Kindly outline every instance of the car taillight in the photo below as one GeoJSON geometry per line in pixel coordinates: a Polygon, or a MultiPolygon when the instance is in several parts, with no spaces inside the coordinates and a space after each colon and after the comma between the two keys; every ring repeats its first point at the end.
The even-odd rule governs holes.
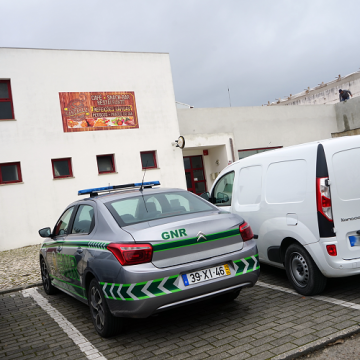
{"type": "Polygon", "coordinates": [[[327,220],[332,221],[333,217],[332,215],[331,200],[330,188],[326,184],[326,180],[328,180],[328,178],[317,178],[316,181],[317,181],[316,185],[317,199],[317,210],[327,218],[327,220]]]}
{"type": "Polygon", "coordinates": [[[249,240],[253,239],[254,235],[250,226],[247,222],[244,222],[243,224],[239,226],[239,230],[242,238],[244,242],[249,240]]]}
{"type": "Polygon", "coordinates": [[[128,265],[132,265],[150,262],[152,258],[152,246],[149,244],[125,244],[111,243],[107,245],[107,249],[112,252],[119,262],[124,266],[128,265]]]}
{"type": "Polygon", "coordinates": [[[327,251],[330,256],[337,256],[337,252],[336,245],[326,245],[326,247],[327,251]]]}

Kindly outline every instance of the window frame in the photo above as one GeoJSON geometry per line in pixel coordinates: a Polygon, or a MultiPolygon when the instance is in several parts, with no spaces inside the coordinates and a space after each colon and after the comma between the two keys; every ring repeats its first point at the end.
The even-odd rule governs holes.
{"type": "Polygon", "coordinates": [[[156,158],[156,150],[152,150],[154,151],[141,151],[140,153],[140,157],[141,161],[142,169],[156,169],[158,168],[156,158]],[[142,154],[152,154],[153,156],[154,166],[150,166],[144,167],[144,166],[142,158],[142,154]]]}
{"type": "Polygon", "coordinates": [[[0,79],[0,83],[5,83],[7,84],[9,97],[7,98],[0,98],[0,102],[10,102],[12,114],[12,118],[9,119],[5,118],[7,119],[0,118],[0,121],[5,120],[14,120],[15,118],[14,111],[12,94],[11,90],[11,86],[10,79],[6,80],[7,79],[0,79]]]}
{"type": "MultiPolygon", "coordinates": [[[[276,149],[283,148],[283,146],[277,146],[273,147],[269,147],[255,148],[254,148],[238,150],[238,157],[239,157],[239,153],[243,152],[252,151],[260,150],[264,150],[268,151],[276,149]]],[[[252,154],[255,155],[257,154],[252,154]]],[[[253,155],[248,155],[251,156],[253,155]]],[[[239,160],[241,159],[237,159],[239,160]]]]}
{"type": "Polygon", "coordinates": [[[65,158],[51,159],[52,166],[53,178],[54,179],[70,178],[74,177],[73,174],[72,168],[71,157],[69,158],[65,158]],[[54,163],[60,161],[64,161],[65,159],[68,163],[69,171],[70,174],[68,175],[64,175],[56,176],[55,173],[54,163]]]}
{"type": "Polygon", "coordinates": [[[7,163],[0,163],[0,185],[3,185],[15,183],[22,183],[23,181],[22,177],[21,168],[20,162],[11,162],[7,163]],[[3,181],[2,179],[1,168],[4,164],[5,166],[12,165],[16,165],[17,167],[18,180],[10,181],[3,181]]]}
{"type": "Polygon", "coordinates": [[[226,206],[230,207],[232,204],[233,193],[234,189],[235,179],[236,174],[234,169],[221,176],[218,180],[217,178],[216,184],[214,184],[211,196],[212,203],[217,207],[226,206]],[[230,198],[229,196],[229,204],[217,203],[216,201],[215,192],[216,188],[221,180],[230,174],[234,174],[233,185],[231,196],[230,198]]]}
{"type": "Polygon", "coordinates": [[[97,166],[98,170],[98,174],[105,174],[114,173],[116,172],[115,167],[114,154],[106,154],[102,155],[96,155],[97,166]],[[103,158],[101,157],[111,157],[112,171],[102,171],[100,172],[98,160],[99,158],[103,158]]]}

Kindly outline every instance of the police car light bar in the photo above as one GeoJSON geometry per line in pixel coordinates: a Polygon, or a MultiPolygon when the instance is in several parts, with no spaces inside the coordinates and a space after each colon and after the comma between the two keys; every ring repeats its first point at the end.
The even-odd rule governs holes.
{"type": "Polygon", "coordinates": [[[153,186],[160,185],[160,181],[149,181],[151,182],[136,183],[128,184],[118,185],[103,187],[88,189],[80,190],[78,191],[78,195],[84,195],[89,194],[95,196],[96,196],[98,192],[111,191],[122,189],[139,187],[143,186],[144,187],[149,187],[153,186]]]}

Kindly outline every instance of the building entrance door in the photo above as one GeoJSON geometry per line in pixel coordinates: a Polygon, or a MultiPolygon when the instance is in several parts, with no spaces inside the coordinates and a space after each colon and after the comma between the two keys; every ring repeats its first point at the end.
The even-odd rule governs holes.
{"type": "Polygon", "coordinates": [[[204,169],[203,165],[202,156],[187,156],[183,158],[187,185],[187,190],[199,195],[207,191],[206,188],[206,182],[204,174],[204,169]]]}

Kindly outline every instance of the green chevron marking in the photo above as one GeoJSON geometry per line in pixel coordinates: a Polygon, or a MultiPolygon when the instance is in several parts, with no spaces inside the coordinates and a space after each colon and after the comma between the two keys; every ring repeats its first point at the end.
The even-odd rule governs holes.
{"type": "Polygon", "coordinates": [[[171,241],[168,241],[153,245],[154,252],[169,250],[182,247],[195,245],[207,242],[219,240],[239,235],[239,228],[234,229],[217,233],[206,235],[206,239],[200,239],[199,242],[197,237],[195,237],[171,241]]]}
{"type": "Polygon", "coordinates": [[[121,287],[120,293],[125,299],[129,301],[133,301],[133,300],[127,293],[128,288],[132,285],[130,284],[123,284],[122,289],[121,287]]]}
{"type": "Polygon", "coordinates": [[[158,287],[162,281],[164,279],[156,279],[158,280],[153,280],[152,284],[149,286],[147,290],[151,293],[156,296],[164,295],[167,293],[165,293],[161,290],[158,287]]]}
{"type": "Polygon", "coordinates": [[[131,292],[135,296],[139,299],[145,299],[150,297],[141,291],[146,284],[148,282],[143,282],[141,283],[137,283],[134,288],[133,288],[131,292]]]}
{"type": "Polygon", "coordinates": [[[180,289],[174,285],[174,283],[178,277],[178,275],[174,275],[174,276],[169,277],[169,279],[165,282],[164,287],[166,289],[172,292],[172,293],[174,292],[181,291],[181,289],[180,289]]]}

